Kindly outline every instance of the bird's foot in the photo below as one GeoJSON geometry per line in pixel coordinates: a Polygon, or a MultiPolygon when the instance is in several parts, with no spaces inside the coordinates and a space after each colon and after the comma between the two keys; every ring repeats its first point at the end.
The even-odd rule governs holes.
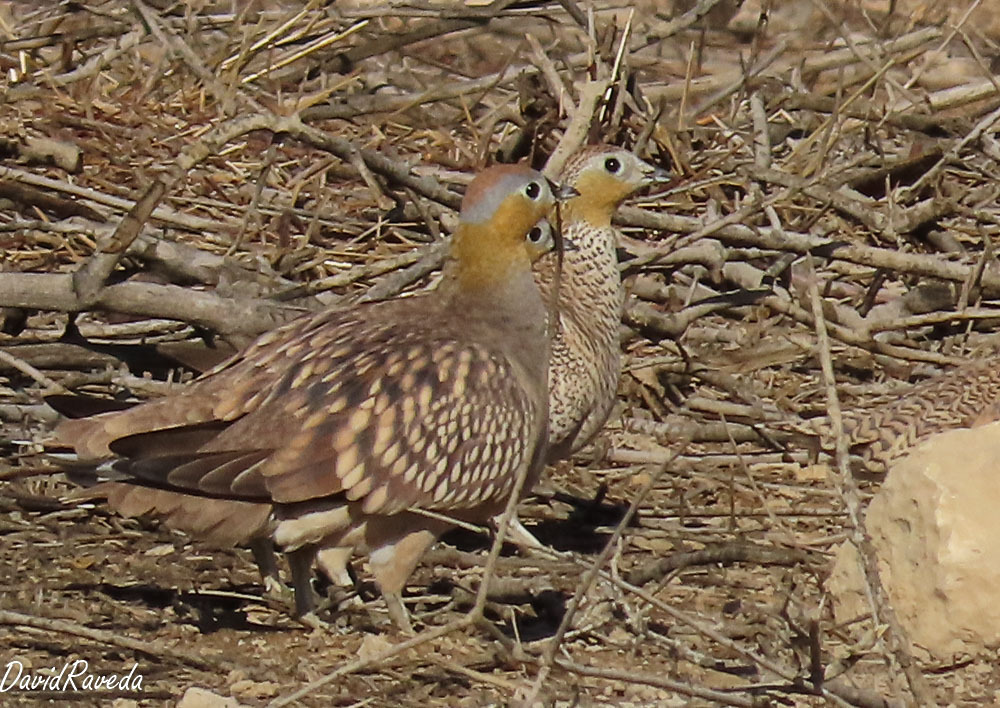
{"type": "Polygon", "coordinates": [[[289,587],[276,578],[268,576],[263,578],[264,598],[278,602],[290,607],[294,607],[294,591],[289,587]]]}
{"type": "Polygon", "coordinates": [[[415,634],[409,615],[402,601],[401,595],[398,593],[382,592],[384,597],[390,618],[403,633],[410,636],[415,634]]]}
{"type": "Polygon", "coordinates": [[[315,630],[326,632],[330,630],[330,625],[318,617],[314,611],[310,611],[296,617],[297,620],[306,627],[315,630]]]}
{"type": "MultiPolygon", "coordinates": [[[[507,539],[511,542],[520,547],[526,549],[544,549],[545,545],[541,542],[527,529],[516,515],[509,520],[507,531],[507,539]]],[[[495,516],[495,525],[499,524],[500,518],[495,516]]]]}
{"type": "Polygon", "coordinates": [[[325,596],[319,595],[316,604],[316,608],[321,611],[336,611],[344,609],[357,609],[363,607],[364,603],[356,589],[350,588],[332,586],[327,588],[325,596]]]}

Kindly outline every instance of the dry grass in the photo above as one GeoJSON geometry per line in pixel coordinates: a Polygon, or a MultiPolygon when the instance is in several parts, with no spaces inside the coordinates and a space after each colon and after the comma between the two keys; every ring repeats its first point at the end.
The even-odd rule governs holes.
{"type": "MultiPolygon", "coordinates": [[[[866,494],[831,466],[809,465],[803,440],[788,430],[831,409],[820,361],[828,353],[841,407],[852,411],[955,363],[994,351],[1000,276],[992,245],[999,229],[996,59],[995,0],[944,10],[904,2],[889,16],[886,3],[777,2],[734,9],[727,0],[625,9],[605,2],[489,5],[401,3],[390,13],[369,3],[164,3],[112,0],[100,4],[0,4],[3,158],[0,168],[0,509],[0,633],[3,663],[15,657],[38,669],[85,657],[100,672],[126,671],[135,660],[145,678],[142,695],[82,695],[94,705],[125,697],[150,706],[198,685],[253,705],[288,697],[314,680],[340,672],[301,698],[306,705],[503,705],[536,689],[546,704],[797,705],[991,701],[1000,678],[988,657],[908,671],[906,639],[865,617],[838,627],[823,584],[832,550],[857,530],[849,519],[866,494]],[[557,146],[587,139],[629,145],[679,176],[670,189],[622,210],[630,299],[619,407],[597,445],[547,477],[521,514],[554,553],[500,556],[487,615],[500,633],[474,628],[437,637],[390,658],[378,659],[395,637],[374,599],[331,615],[332,633],[309,635],[264,601],[247,552],[208,550],[162,528],[58,501],[68,485],[37,456],[53,417],[40,395],[59,389],[148,397],[183,375],[164,353],[168,344],[239,344],[294,312],[423,287],[430,283],[461,187],[474,170],[495,159],[529,158],[540,167],[557,146]],[[580,582],[615,533],[620,535],[589,587],[580,582]],[[578,606],[555,653],[550,640],[574,597],[578,606]],[[829,339],[824,348],[815,323],[818,297],[829,339]],[[76,311],[80,338],[66,338],[67,312],[76,311]],[[620,523],[631,503],[639,502],[631,525],[620,523]]],[[[416,616],[430,629],[461,615],[478,583],[487,539],[463,532],[435,549],[408,587],[416,616]]],[[[3,703],[28,705],[41,697],[6,695],[3,703]]]]}

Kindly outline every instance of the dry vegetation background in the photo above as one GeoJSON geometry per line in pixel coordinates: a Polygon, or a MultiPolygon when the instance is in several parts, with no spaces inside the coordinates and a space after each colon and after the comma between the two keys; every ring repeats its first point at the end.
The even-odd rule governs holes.
{"type": "MultiPolygon", "coordinates": [[[[869,490],[808,459],[806,441],[791,429],[829,410],[820,356],[830,352],[841,407],[856,410],[954,364],[993,352],[1000,282],[993,244],[999,230],[999,3],[837,2],[790,0],[736,7],[730,0],[622,5],[605,2],[190,2],[0,3],[0,321],[0,657],[39,669],[86,657],[94,672],[124,672],[137,660],[144,692],[2,696],[2,704],[160,705],[196,685],[251,705],[504,705],[533,688],[547,705],[851,705],[995,703],[1000,676],[990,656],[919,667],[885,617],[836,624],[825,586],[831,551],[856,530],[852,519],[869,490]],[[61,390],[139,398],[158,395],[193,373],[170,358],[223,350],[301,310],[387,296],[429,284],[462,187],[476,169],[496,159],[544,161],[564,136],[628,145],[677,175],[669,189],[623,208],[623,266],[631,296],[623,332],[624,368],[617,411],[594,448],[550,473],[521,515],[553,552],[502,555],[488,612],[495,628],[448,633],[386,659],[378,655],[398,643],[359,564],[364,602],[330,614],[330,633],[305,632],[277,604],[265,602],[248,551],[215,551],[149,523],[59,501],[69,485],[37,455],[55,417],[40,396],[61,390]],[[544,653],[569,607],[573,611],[557,652],[544,653]],[[819,312],[830,341],[816,337],[819,312]]],[[[438,546],[416,573],[406,595],[420,625],[433,629],[460,615],[478,584],[488,538],[461,532],[438,546]]]]}

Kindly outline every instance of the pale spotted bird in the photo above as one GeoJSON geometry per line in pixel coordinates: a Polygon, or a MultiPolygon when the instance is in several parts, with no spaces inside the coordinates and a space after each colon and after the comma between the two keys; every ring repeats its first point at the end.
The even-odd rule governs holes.
{"type": "Polygon", "coordinates": [[[551,232],[544,218],[555,200],[547,180],[528,167],[507,165],[484,170],[468,187],[439,288],[423,295],[305,316],[261,337],[246,350],[173,395],[124,410],[63,422],[56,434],[75,448],[78,455],[145,487],[116,486],[119,506],[145,507],[168,516],[173,525],[225,543],[270,537],[290,556],[299,615],[313,610],[308,576],[316,550],[328,548],[367,550],[370,569],[397,624],[410,627],[399,593],[424,552],[449,525],[448,518],[484,522],[504,507],[519,474],[527,468],[526,492],[535,483],[543,465],[547,416],[546,376],[549,351],[545,304],[530,272],[531,263],[551,248],[551,232]],[[188,505],[178,491],[198,496],[200,503],[188,505]]]}
{"type": "MultiPolygon", "coordinates": [[[[573,245],[562,254],[561,270],[553,253],[539,259],[533,266],[533,275],[545,299],[550,298],[557,271],[560,275],[549,371],[549,443],[547,461],[553,463],[563,460],[589,443],[604,426],[614,406],[620,372],[620,352],[619,331],[626,297],[618,268],[617,249],[620,233],[611,221],[620,204],[639,190],[671,179],[667,171],[647,163],[626,149],[607,145],[591,145],[578,150],[565,164],[559,181],[574,188],[579,193],[560,207],[561,226],[566,242],[573,245]]],[[[514,516],[510,534],[524,546],[543,546],[514,516]]],[[[328,575],[342,579],[348,574],[331,555],[322,563],[328,575]]]]}
{"type": "MultiPolygon", "coordinates": [[[[564,459],[590,442],[607,421],[615,401],[620,370],[620,349],[619,334],[625,299],[616,252],[620,233],[612,224],[612,217],[624,200],[642,188],[668,181],[669,173],[642,160],[628,150],[606,145],[584,147],[574,154],[563,169],[560,181],[576,189],[579,194],[561,206],[562,228],[566,240],[574,245],[563,256],[549,373],[549,462],[564,459]]],[[[538,260],[532,269],[544,297],[548,297],[555,279],[556,259],[550,255],[538,260]]]]}
{"type": "MultiPolygon", "coordinates": [[[[843,415],[844,432],[853,464],[856,470],[882,476],[894,462],[909,453],[912,448],[937,434],[951,429],[977,427],[1000,419],[1000,357],[991,357],[964,365],[927,380],[898,396],[864,409],[845,411],[843,415]]],[[[823,449],[832,453],[836,445],[829,420],[824,418],[813,423],[810,431],[818,435],[823,449]]]]}

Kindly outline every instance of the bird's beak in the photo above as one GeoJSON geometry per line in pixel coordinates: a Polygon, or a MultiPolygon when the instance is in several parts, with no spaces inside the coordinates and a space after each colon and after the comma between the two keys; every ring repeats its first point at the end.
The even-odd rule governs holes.
{"type": "Polygon", "coordinates": [[[574,240],[564,237],[562,239],[562,250],[565,252],[576,251],[580,250],[579,246],[575,242],[574,240]]]}
{"type": "Polygon", "coordinates": [[[660,167],[650,166],[650,169],[643,170],[643,180],[646,185],[659,184],[667,183],[672,179],[672,175],[670,171],[660,167]]]}
{"type": "Polygon", "coordinates": [[[572,198],[580,195],[579,191],[571,185],[565,184],[557,184],[550,181],[550,187],[555,198],[558,202],[566,201],[572,198]]]}

